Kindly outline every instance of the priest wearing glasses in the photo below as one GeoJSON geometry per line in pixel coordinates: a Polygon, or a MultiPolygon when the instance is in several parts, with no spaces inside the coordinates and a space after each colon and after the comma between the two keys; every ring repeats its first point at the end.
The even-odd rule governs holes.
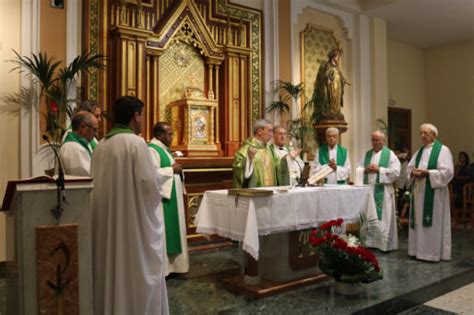
{"type": "Polygon", "coordinates": [[[381,233],[376,237],[371,237],[366,240],[366,246],[377,248],[385,252],[398,249],[398,241],[396,213],[396,205],[394,184],[397,180],[400,174],[400,161],[393,151],[388,148],[385,144],[385,135],[382,131],[376,130],[371,135],[372,149],[366,152],[364,159],[360,161],[359,166],[364,168],[364,184],[368,185],[372,190],[376,208],[379,228],[381,233]]]}
{"type": "Polygon", "coordinates": [[[60,149],[59,153],[65,173],[66,175],[85,176],[90,176],[90,169],[92,154],[92,150],[90,144],[95,137],[98,127],[98,120],[89,112],[82,111],[75,114],[72,119],[72,131],[67,134],[60,149]]]}
{"type": "Polygon", "coordinates": [[[412,157],[407,167],[408,177],[412,184],[412,197],[410,211],[410,218],[408,255],[421,260],[436,262],[442,260],[451,260],[451,241],[450,202],[448,184],[453,177],[453,159],[450,150],[438,140],[438,130],[433,124],[423,124],[420,128],[420,134],[423,145],[412,157]]]}

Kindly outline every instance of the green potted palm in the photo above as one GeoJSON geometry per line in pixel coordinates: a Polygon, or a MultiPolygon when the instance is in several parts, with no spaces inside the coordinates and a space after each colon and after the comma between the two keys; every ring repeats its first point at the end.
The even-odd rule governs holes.
{"type": "MultiPolygon", "coordinates": [[[[65,128],[66,117],[71,118],[73,114],[74,104],[77,100],[68,98],[72,87],[79,74],[88,72],[92,69],[101,69],[105,68],[105,57],[99,54],[87,53],[79,55],[66,67],[60,68],[61,61],[57,61],[52,57],[48,57],[46,53],[39,52],[38,54],[34,54],[30,57],[26,56],[21,56],[18,52],[14,51],[16,58],[10,61],[16,65],[12,70],[24,74],[31,79],[35,86],[39,87],[39,101],[44,100],[47,107],[45,115],[46,121],[46,131],[53,143],[60,144],[65,128]]],[[[20,94],[19,101],[24,104],[24,96],[20,94]]],[[[29,93],[26,90],[22,90],[21,94],[29,93]]],[[[10,101],[14,100],[14,97],[10,97],[10,101]]],[[[29,106],[36,106],[37,104],[31,104],[29,106]]]]}
{"type": "Polygon", "coordinates": [[[294,84],[287,81],[278,80],[274,82],[274,90],[276,95],[278,95],[278,100],[272,102],[267,108],[267,113],[276,113],[281,118],[285,113],[289,113],[291,109],[296,109],[291,115],[293,119],[289,121],[287,127],[289,134],[296,142],[294,145],[302,150],[301,157],[306,153],[311,151],[314,144],[314,129],[309,118],[307,118],[306,111],[310,106],[311,100],[304,104],[302,114],[299,110],[298,103],[306,100],[305,94],[304,83],[294,84]]]}

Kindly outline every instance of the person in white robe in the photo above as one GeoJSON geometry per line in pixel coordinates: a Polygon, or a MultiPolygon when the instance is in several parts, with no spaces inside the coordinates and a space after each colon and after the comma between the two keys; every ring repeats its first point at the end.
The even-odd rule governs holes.
{"type": "MultiPolygon", "coordinates": [[[[102,112],[100,107],[97,101],[93,100],[84,100],[79,106],[75,108],[74,112],[77,113],[83,111],[91,113],[96,119],[99,125],[101,124],[102,120],[102,112]]],[[[92,152],[94,151],[98,143],[97,135],[97,131],[94,137],[89,143],[89,147],[92,152]]],[[[64,142],[69,133],[72,132],[72,123],[65,131],[62,140],[64,142]]]]}
{"type": "Polygon", "coordinates": [[[154,167],[148,147],[144,139],[138,136],[141,129],[143,110],[143,102],[133,96],[125,96],[116,100],[112,106],[113,127],[98,145],[92,159],[91,172],[94,182],[91,198],[92,218],[94,309],[94,314],[113,314],[117,315],[144,314],[169,314],[166,284],[164,276],[163,252],[164,226],[159,210],[161,199],[161,184],[156,172],[151,171],[154,167]]]}
{"type": "Polygon", "coordinates": [[[423,260],[434,262],[451,259],[451,235],[450,202],[448,184],[453,177],[454,170],[452,154],[448,148],[437,139],[438,133],[437,128],[431,124],[422,124],[420,130],[421,138],[423,145],[412,157],[407,168],[408,177],[412,184],[412,197],[410,211],[410,221],[408,255],[423,260]]]}
{"type": "Polygon", "coordinates": [[[71,123],[72,127],[72,131],[65,137],[59,151],[59,155],[64,171],[65,175],[86,176],[90,176],[90,167],[92,155],[92,150],[89,143],[94,139],[98,128],[98,121],[92,114],[83,111],[75,114],[72,119],[71,123]]]}
{"type": "Polygon", "coordinates": [[[299,156],[301,149],[296,150],[287,144],[287,132],[285,128],[280,126],[275,126],[273,129],[273,142],[272,149],[277,160],[276,162],[277,174],[277,182],[279,186],[288,185],[296,185],[304,169],[304,161],[299,156]]]}
{"type": "Polygon", "coordinates": [[[315,157],[312,165],[310,174],[313,175],[318,173],[326,164],[334,170],[329,175],[325,177],[325,182],[328,184],[347,184],[351,171],[351,164],[348,150],[338,144],[339,130],[332,127],[327,129],[325,134],[326,144],[321,145],[316,151],[315,157]]]}
{"type": "Polygon", "coordinates": [[[186,221],[184,202],[183,198],[182,165],[175,162],[174,158],[169,149],[173,139],[173,132],[171,126],[165,122],[158,122],[154,127],[153,131],[154,137],[149,144],[149,149],[152,156],[153,164],[164,181],[162,187],[162,191],[163,201],[160,207],[160,212],[164,216],[165,228],[165,254],[165,275],[172,273],[187,273],[189,270],[189,258],[187,242],[186,221]]]}
{"type": "Polygon", "coordinates": [[[368,247],[377,248],[383,251],[389,251],[398,249],[398,238],[396,212],[396,200],[394,184],[398,179],[400,172],[400,162],[398,158],[392,150],[385,146],[385,134],[378,130],[371,133],[372,149],[366,152],[365,157],[359,163],[359,167],[364,167],[364,184],[368,184],[373,191],[377,214],[380,233],[372,236],[367,237],[365,245],[368,247]]]}

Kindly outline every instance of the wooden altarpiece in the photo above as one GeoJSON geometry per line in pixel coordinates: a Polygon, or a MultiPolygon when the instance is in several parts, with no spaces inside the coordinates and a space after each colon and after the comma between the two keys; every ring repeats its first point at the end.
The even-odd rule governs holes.
{"type": "MultiPolygon", "coordinates": [[[[114,100],[123,95],[134,95],[145,102],[145,121],[142,135],[147,141],[151,139],[153,125],[158,121],[182,120],[185,116],[173,117],[172,102],[186,101],[183,96],[187,88],[202,90],[204,99],[210,100],[209,115],[212,119],[211,129],[207,131],[213,138],[213,143],[209,143],[209,150],[194,150],[188,146],[183,150],[188,155],[178,161],[184,165],[187,192],[185,199],[187,211],[188,237],[199,239],[199,235],[194,235],[194,219],[203,191],[209,189],[230,188],[232,178],[232,160],[234,154],[244,140],[250,135],[252,122],[263,116],[263,57],[262,44],[263,24],[261,11],[235,5],[226,0],[88,0],[84,2],[84,49],[104,54],[108,58],[107,71],[91,73],[83,79],[83,95],[90,99],[97,99],[106,112],[114,100]],[[179,96],[162,93],[163,86],[167,84],[173,86],[173,80],[187,70],[186,65],[193,63],[197,65],[187,83],[180,88],[179,96]],[[171,60],[185,66],[169,69],[171,60]],[[177,51],[173,56],[169,56],[172,49],[177,51]],[[181,45],[178,50],[175,45],[181,45]]],[[[183,149],[184,138],[191,139],[192,135],[181,132],[172,149],[183,149]]],[[[184,126],[183,122],[175,122],[174,126],[184,126]]],[[[102,133],[111,126],[102,126],[102,133]]]]}

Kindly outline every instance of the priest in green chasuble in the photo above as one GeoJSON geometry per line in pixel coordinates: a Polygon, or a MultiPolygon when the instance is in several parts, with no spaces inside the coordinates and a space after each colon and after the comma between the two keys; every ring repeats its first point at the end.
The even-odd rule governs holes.
{"type": "Polygon", "coordinates": [[[92,150],[89,143],[94,139],[98,128],[98,120],[90,113],[83,111],[75,114],[72,119],[71,123],[72,127],[72,131],[67,134],[63,141],[59,153],[64,171],[65,175],[86,176],[90,176],[90,167],[92,155],[92,150]]]}
{"type": "Polygon", "coordinates": [[[385,134],[378,130],[371,133],[372,149],[366,152],[364,159],[358,165],[364,168],[364,184],[368,184],[372,190],[376,207],[377,216],[379,221],[379,226],[381,234],[376,238],[369,237],[366,242],[366,246],[377,248],[383,251],[390,251],[398,248],[398,241],[396,213],[396,203],[394,185],[398,178],[400,173],[400,162],[394,152],[385,146],[385,134]]]}
{"type": "Polygon", "coordinates": [[[277,186],[277,178],[275,166],[275,158],[269,143],[273,136],[272,123],[265,119],[260,119],[255,122],[253,130],[253,136],[247,139],[235,154],[233,164],[233,188],[245,188],[271,186],[277,186]]]}
{"type": "Polygon", "coordinates": [[[165,122],[159,122],[154,126],[153,133],[154,137],[150,142],[148,146],[152,157],[153,163],[157,171],[163,182],[162,189],[163,200],[162,201],[163,209],[161,209],[164,216],[165,228],[165,246],[167,255],[165,255],[165,275],[172,273],[187,273],[189,269],[189,258],[187,246],[186,220],[183,196],[182,165],[175,162],[173,155],[169,148],[173,139],[173,132],[171,126],[165,122]]]}
{"type": "Polygon", "coordinates": [[[351,164],[348,150],[338,144],[339,130],[332,127],[327,129],[325,137],[326,140],[326,144],[320,146],[316,151],[315,158],[311,170],[311,175],[315,174],[321,170],[326,165],[332,168],[334,171],[325,178],[325,182],[329,184],[348,184],[348,179],[351,173],[351,164]]]}
{"type": "Polygon", "coordinates": [[[408,178],[412,185],[412,198],[410,208],[410,219],[409,234],[408,255],[421,260],[432,261],[451,260],[451,239],[450,202],[448,185],[453,177],[453,159],[449,148],[437,140],[438,134],[437,128],[431,124],[422,124],[420,130],[420,134],[423,145],[412,157],[407,167],[408,178]]]}
{"type": "Polygon", "coordinates": [[[93,274],[94,314],[114,314],[118,315],[141,314],[169,314],[163,259],[164,225],[159,205],[161,204],[161,180],[154,168],[151,155],[146,142],[140,137],[144,105],[142,101],[132,96],[123,96],[115,101],[112,106],[112,117],[113,127],[99,143],[93,155],[91,166],[91,174],[94,181],[94,185],[91,196],[92,231],[93,247],[93,274]]]}
{"type": "Polygon", "coordinates": [[[290,145],[287,144],[287,132],[285,128],[280,126],[275,126],[273,129],[273,145],[270,145],[276,159],[275,165],[276,163],[277,182],[279,186],[290,185],[297,184],[304,167],[304,162],[299,156],[301,149],[297,150],[293,149],[290,145]]]}

